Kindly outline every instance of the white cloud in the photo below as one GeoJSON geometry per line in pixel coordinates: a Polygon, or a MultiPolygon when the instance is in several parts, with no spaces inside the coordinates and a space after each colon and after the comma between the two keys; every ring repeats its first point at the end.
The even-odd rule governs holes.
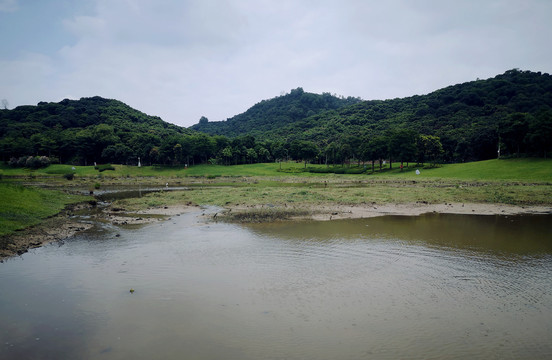
{"type": "Polygon", "coordinates": [[[335,93],[372,99],[400,97],[429,92],[448,85],[492,76],[515,67],[537,71],[550,71],[551,48],[548,44],[552,29],[546,16],[552,12],[552,3],[540,0],[524,1],[417,1],[393,0],[384,2],[353,0],[324,0],[314,1],[268,0],[212,1],[96,0],[93,11],[81,11],[64,21],[65,30],[72,34],[74,41],[57,50],[52,57],[28,56],[17,61],[0,63],[1,89],[11,104],[37,102],[43,100],[59,100],[68,93],[78,97],[98,95],[118,99],[140,110],[188,127],[204,115],[211,120],[221,120],[242,112],[257,102],[300,86],[307,91],[335,93]]]}

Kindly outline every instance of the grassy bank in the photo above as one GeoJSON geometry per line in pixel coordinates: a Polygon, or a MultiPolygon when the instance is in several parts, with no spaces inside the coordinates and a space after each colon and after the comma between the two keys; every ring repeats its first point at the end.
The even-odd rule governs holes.
{"type": "Polygon", "coordinates": [[[74,203],[84,201],[87,197],[71,195],[58,191],[46,190],[26,187],[14,184],[8,184],[0,182],[0,236],[6,235],[18,230],[40,223],[43,219],[58,214],[66,205],[74,203]]]}
{"type": "MultiPolygon", "coordinates": [[[[69,185],[96,188],[109,184],[122,185],[135,185],[148,183],[190,186],[188,191],[154,193],[144,197],[122,201],[118,206],[134,210],[157,206],[183,204],[215,205],[226,207],[248,207],[271,205],[297,208],[322,206],[420,202],[434,204],[447,202],[466,203],[494,203],[518,205],[552,205],[552,160],[538,159],[513,159],[509,160],[492,160],[461,164],[448,164],[435,168],[409,166],[401,171],[396,163],[394,168],[374,173],[368,172],[361,174],[325,174],[305,172],[303,163],[289,162],[231,166],[203,165],[189,167],[113,166],[114,170],[99,172],[92,166],[53,165],[39,170],[13,169],[4,165],[0,166],[5,183],[0,183],[0,235],[35,224],[44,218],[59,212],[65,205],[83,199],[61,193],[10,185],[5,182],[25,181],[33,177],[40,178],[39,182],[47,182],[61,186],[69,185]],[[71,172],[75,174],[75,180],[66,180],[62,175],[71,172]],[[417,176],[416,169],[422,172],[417,176]]],[[[326,165],[310,165],[316,168],[326,168],[326,165]]]]}
{"type": "MultiPolygon", "coordinates": [[[[525,159],[491,160],[458,164],[447,164],[434,168],[421,167],[411,163],[401,171],[398,163],[394,163],[393,169],[388,169],[388,163],[381,173],[376,165],[376,172],[372,173],[370,165],[367,163],[367,171],[360,174],[326,174],[306,172],[303,163],[291,162],[228,166],[218,165],[199,165],[186,168],[182,166],[143,166],[139,168],[135,166],[113,165],[114,170],[108,170],[100,172],[91,166],[52,165],[46,168],[36,170],[11,168],[4,164],[0,166],[0,172],[7,177],[48,177],[54,179],[62,179],[63,174],[74,173],[76,178],[104,179],[108,180],[130,178],[163,178],[172,179],[234,177],[311,178],[352,179],[368,179],[373,178],[422,180],[427,179],[449,179],[473,181],[483,181],[552,182],[552,159],[525,159]],[[420,175],[415,174],[417,169],[421,171],[420,175]]],[[[307,169],[327,169],[326,165],[309,165],[307,169]]]]}
{"type": "MultiPolygon", "coordinates": [[[[476,181],[508,181],[531,182],[552,182],[552,160],[548,159],[543,159],[523,158],[525,159],[490,160],[475,162],[456,164],[446,164],[439,168],[421,170],[420,177],[428,178],[432,179],[436,178],[465,180],[476,181]]],[[[414,174],[410,173],[405,175],[411,178],[418,177],[414,174]]]]}
{"type": "Polygon", "coordinates": [[[258,181],[245,185],[236,186],[230,185],[196,186],[184,191],[172,191],[153,193],[141,198],[128,199],[120,201],[119,206],[135,210],[150,207],[191,203],[202,205],[215,205],[225,207],[235,207],[269,205],[296,207],[305,206],[309,207],[339,205],[351,205],[393,203],[413,203],[418,202],[434,204],[446,202],[465,203],[496,203],[516,205],[539,205],[548,206],[552,204],[552,185],[545,184],[529,186],[522,184],[471,183],[456,181],[430,181],[418,182],[393,180],[379,182],[375,181],[353,182],[324,182],[314,181],[296,182],[258,181]]]}

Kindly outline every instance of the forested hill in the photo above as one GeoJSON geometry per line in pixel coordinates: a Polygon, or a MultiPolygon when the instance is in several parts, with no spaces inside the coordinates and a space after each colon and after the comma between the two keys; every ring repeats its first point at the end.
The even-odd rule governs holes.
{"type": "Polygon", "coordinates": [[[2,159],[6,161],[13,157],[29,155],[43,155],[56,157],[62,162],[68,162],[86,164],[108,160],[115,162],[126,162],[129,157],[141,156],[143,159],[147,159],[152,148],[161,144],[161,139],[176,135],[191,134],[193,131],[165,122],[161,118],[147,115],[119,101],[97,97],[91,97],[78,100],[64,100],[58,103],[41,102],[35,106],[20,106],[10,110],[0,110],[0,148],[2,159]]]}
{"type": "Polygon", "coordinates": [[[305,92],[301,87],[293,90],[288,94],[262,101],[256,104],[243,113],[232,117],[224,121],[209,122],[207,118],[202,118],[199,123],[192,126],[191,129],[214,135],[222,135],[232,137],[244,135],[261,136],[268,131],[274,130],[328,110],[335,110],[361,102],[360,98],[347,97],[347,98],[334,96],[328,93],[323,93],[322,95],[305,92]]]}
{"type": "Polygon", "coordinates": [[[50,103],[42,102],[35,106],[20,106],[12,110],[0,109],[0,159],[14,166],[33,166],[37,157],[53,162],[78,164],[107,163],[137,164],[138,156],[144,164],[179,164],[210,163],[233,164],[273,161],[284,158],[318,162],[344,163],[352,159],[364,161],[388,159],[423,162],[426,155],[434,161],[458,162],[496,158],[498,148],[502,155],[524,155],[546,157],[552,150],[552,75],[514,69],[492,78],[450,86],[427,95],[388,100],[361,101],[357,98],[340,98],[327,94],[318,95],[306,93],[299,87],[288,94],[258,103],[244,113],[222,122],[210,122],[204,118],[190,130],[167,123],[158,117],[145,115],[119,101],[96,97],[50,103]]]}
{"type": "Polygon", "coordinates": [[[249,134],[256,134],[259,139],[285,139],[289,142],[299,140],[312,141],[322,147],[332,144],[340,146],[357,142],[359,138],[364,142],[398,129],[410,130],[417,134],[434,135],[439,137],[444,148],[443,161],[466,161],[496,158],[499,141],[503,154],[522,153],[545,157],[547,151],[552,150],[552,75],[514,69],[490,79],[473,81],[444,88],[426,95],[381,101],[365,101],[349,106],[325,112],[287,124],[281,123],[273,124],[272,128],[249,128],[249,134]]]}

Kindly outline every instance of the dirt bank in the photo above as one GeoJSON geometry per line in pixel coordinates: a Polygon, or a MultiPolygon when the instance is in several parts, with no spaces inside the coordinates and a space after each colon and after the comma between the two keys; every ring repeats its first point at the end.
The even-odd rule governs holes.
{"type": "MultiPolygon", "coordinates": [[[[538,206],[518,206],[499,204],[452,203],[432,204],[418,202],[403,204],[377,204],[308,206],[303,204],[280,206],[271,205],[239,206],[228,207],[218,212],[206,212],[202,214],[204,221],[214,221],[253,222],[295,220],[311,220],[324,221],[342,219],[357,219],[388,215],[415,216],[426,213],[468,214],[483,215],[548,214],[552,214],[552,207],[538,206]]],[[[84,205],[69,208],[56,216],[45,220],[41,225],[35,226],[10,236],[2,238],[3,245],[0,249],[0,261],[5,258],[25,253],[29,249],[39,247],[54,241],[61,241],[71,237],[80,232],[90,229],[95,221],[106,222],[117,226],[146,224],[166,220],[173,216],[201,210],[197,205],[184,204],[180,205],[153,207],[142,210],[129,212],[125,209],[109,206],[95,212],[87,222],[79,221],[75,214],[93,210],[84,205]]]]}
{"type": "Polygon", "coordinates": [[[194,211],[198,211],[198,207],[185,205],[179,206],[166,206],[133,212],[128,212],[124,209],[109,206],[99,209],[88,204],[80,204],[70,206],[56,216],[46,219],[40,224],[0,238],[0,260],[25,253],[30,249],[39,247],[55,241],[62,241],[93,227],[95,222],[109,223],[117,226],[146,224],[166,220],[172,216],[194,211]],[[86,215],[86,220],[79,216],[86,215]]]}
{"type": "Polygon", "coordinates": [[[388,215],[416,216],[427,213],[467,214],[480,215],[505,215],[528,214],[552,214],[552,207],[538,206],[519,206],[500,204],[449,203],[438,204],[419,203],[393,204],[375,204],[343,205],[319,205],[315,206],[299,205],[276,206],[272,205],[250,206],[238,206],[228,209],[220,214],[219,218],[242,222],[254,222],[286,220],[310,220],[324,221],[342,219],[357,219],[388,215]]]}
{"type": "Polygon", "coordinates": [[[87,230],[91,228],[91,224],[79,222],[72,220],[64,213],[48,219],[39,225],[31,227],[11,235],[0,238],[0,262],[5,258],[26,253],[29,249],[36,248],[55,241],[61,241],[71,237],[79,232],[87,230]]]}
{"type": "Polygon", "coordinates": [[[409,203],[405,204],[372,204],[354,205],[350,206],[346,205],[340,205],[333,207],[324,207],[311,217],[316,220],[348,219],[365,218],[387,215],[394,215],[415,216],[427,213],[463,214],[484,215],[504,215],[527,214],[541,214],[552,213],[552,207],[534,206],[517,206],[501,204],[484,204],[448,203],[438,204],[416,203],[409,203]]]}

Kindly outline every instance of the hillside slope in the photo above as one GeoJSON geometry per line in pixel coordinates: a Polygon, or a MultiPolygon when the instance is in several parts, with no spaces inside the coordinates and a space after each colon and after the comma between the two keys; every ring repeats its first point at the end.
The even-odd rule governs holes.
{"type": "Polygon", "coordinates": [[[10,110],[0,110],[0,150],[2,154],[2,160],[6,161],[13,157],[33,155],[55,156],[66,162],[86,164],[101,160],[108,157],[120,162],[126,162],[131,155],[147,157],[151,148],[161,143],[161,139],[174,135],[190,134],[194,131],[165,122],[159,117],[147,115],[119,101],[96,96],[77,100],[64,100],[58,103],[41,102],[35,106],[20,106],[10,110]],[[108,151],[103,155],[104,150],[109,147],[108,151]]]}
{"type": "Polygon", "coordinates": [[[270,123],[270,127],[262,126],[263,121],[259,120],[255,123],[243,121],[237,117],[233,118],[235,128],[240,128],[243,133],[256,135],[260,139],[310,140],[322,146],[333,142],[350,143],[352,138],[370,139],[384,134],[391,129],[404,128],[422,134],[439,136],[444,148],[444,161],[463,161],[487,159],[496,157],[499,143],[503,154],[527,153],[542,156],[552,149],[552,75],[514,69],[487,80],[478,80],[450,86],[425,95],[398,99],[365,101],[292,121],[284,122],[274,118],[263,120],[270,123]]]}
{"type": "Polygon", "coordinates": [[[338,97],[325,93],[321,95],[305,92],[301,87],[293,90],[288,94],[259,102],[243,113],[223,121],[210,122],[203,118],[199,123],[192,126],[191,129],[203,132],[212,135],[222,135],[232,137],[244,135],[251,135],[257,137],[262,137],[263,133],[274,130],[287,125],[295,123],[309,117],[328,110],[335,110],[361,102],[359,98],[347,97],[349,98],[338,97]]]}

